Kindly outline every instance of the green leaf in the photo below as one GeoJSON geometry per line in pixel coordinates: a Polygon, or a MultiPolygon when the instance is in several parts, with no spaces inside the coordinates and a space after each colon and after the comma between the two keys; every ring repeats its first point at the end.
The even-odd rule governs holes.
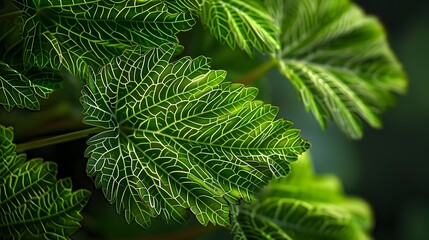
{"type": "Polygon", "coordinates": [[[25,161],[26,155],[16,155],[15,146],[12,142],[13,138],[13,132],[11,128],[7,128],[0,126],[0,235],[5,239],[71,239],[68,237],[80,227],[79,222],[82,218],[80,212],[86,204],[90,196],[90,192],[86,190],[71,191],[72,185],[70,179],[56,180],[57,167],[55,163],[51,162],[44,162],[40,159],[36,159],[25,161]]]}
{"type": "Polygon", "coordinates": [[[17,20],[18,15],[13,6],[12,7],[7,1],[5,5],[0,7],[0,22],[0,104],[4,106],[6,110],[10,111],[15,107],[31,109],[32,110],[38,110],[40,105],[37,97],[45,98],[56,89],[59,88],[62,80],[58,75],[51,71],[32,68],[26,70],[22,62],[23,56],[23,40],[20,34],[22,27],[17,20]]]}
{"type": "Polygon", "coordinates": [[[202,22],[209,28],[211,33],[220,41],[227,44],[233,49],[237,46],[252,56],[253,54],[253,46],[263,53],[277,51],[280,47],[278,36],[278,29],[274,23],[274,20],[260,0],[249,0],[245,1],[237,0],[205,0],[204,4],[200,13],[202,22]]]}
{"type": "Polygon", "coordinates": [[[275,54],[278,60],[281,73],[290,80],[300,95],[307,110],[311,110],[324,129],[327,119],[333,119],[343,131],[353,138],[360,138],[362,134],[361,118],[373,127],[378,128],[382,125],[378,115],[394,103],[394,93],[403,93],[406,89],[407,83],[405,75],[399,63],[389,48],[382,26],[375,18],[367,16],[354,4],[348,0],[267,0],[271,14],[281,27],[281,41],[282,49],[275,54]]]}
{"type": "Polygon", "coordinates": [[[103,66],[112,58],[121,54],[123,50],[139,44],[143,49],[148,49],[166,42],[177,41],[175,36],[177,32],[190,29],[194,23],[192,15],[188,13],[169,13],[166,4],[160,0],[145,1],[83,0],[68,1],[56,0],[43,0],[39,1],[31,0],[15,0],[15,5],[24,12],[22,16],[24,24],[22,32],[25,43],[24,60],[26,66],[36,66],[40,68],[49,67],[55,69],[64,67],[74,74],[80,76],[84,75],[88,66],[95,68],[103,66]]]}
{"type": "Polygon", "coordinates": [[[368,205],[361,200],[344,196],[339,180],[333,176],[315,176],[311,168],[309,156],[305,153],[297,162],[292,165],[292,173],[282,179],[276,180],[270,183],[257,200],[250,203],[246,203],[233,209],[233,220],[232,229],[236,240],[253,239],[315,239],[339,240],[346,239],[369,239],[368,233],[372,226],[372,214],[368,205]]]}
{"type": "Polygon", "coordinates": [[[50,93],[55,89],[58,88],[58,80],[53,73],[46,72],[45,74],[38,71],[30,71],[25,75],[24,75],[12,68],[7,64],[0,60],[0,104],[8,111],[15,107],[26,108],[33,110],[38,110],[40,107],[37,97],[47,98],[50,93]]]}
{"type": "Polygon", "coordinates": [[[170,8],[178,12],[188,11],[197,12],[201,10],[203,5],[204,5],[205,0],[166,0],[166,2],[170,8]]]}
{"type": "Polygon", "coordinates": [[[107,199],[112,203],[116,202],[118,213],[125,209],[125,217],[128,222],[134,219],[142,226],[149,227],[152,218],[161,215],[166,219],[183,220],[188,207],[202,224],[212,223],[222,225],[229,225],[229,204],[235,204],[242,198],[247,201],[272,178],[286,175],[289,171],[289,162],[295,160],[297,156],[308,148],[309,144],[299,136],[299,131],[291,128],[291,122],[283,120],[274,120],[278,112],[277,108],[255,101],[257,90],[236,84],[222,83],[226,75],[224,71],[209,70],[209,60],[203,56],[193,59],[185,57],[174,62],[170,62],[176,48],[175,44],[166,44],[158,48],[154,48],[143,54],[138,50],[126,52],[92,75],[93,86],[84,87],[82,100],[86,124],[101,127],[104,131],[90,139],[86,154],[89,158],[87,168],[88,174],[95,177],[96,186],[101,187],[107,199]]]}

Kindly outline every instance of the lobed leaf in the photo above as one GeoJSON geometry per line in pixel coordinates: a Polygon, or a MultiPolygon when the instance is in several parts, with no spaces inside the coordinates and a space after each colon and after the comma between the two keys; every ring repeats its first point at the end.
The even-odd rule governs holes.
{"type": "Polygon", "coordinates": [[[361,200],[344,196],[338,179],[333,176],[315,176],[309,164],[310,159],[305,153],[297,163],[292,164],[292,173],[282,179],[276,180],[270,183],[257,200],[234,208],[232,231],[236,240],[255,239],[327,239],[331,240],[354,239],[369,239],[368,232],[372,226],[372,215],[368,205],[361,200]]]}
{"type": "Polygon", "coordinates": [[[222,83],[226,72],[209,70],[209,60],[203,56],[193,59],[186,57],[170,62],[176,48],[175,44],[164,44],[143,54],[139,49],[126,52],[92,75],[91,84],[84,87],[81,101],[84,109],[84,123],[104,129],[101,133],[89,139],[86,154],[89,158],[87,169],[88,174],[95,177],[96,186],[101,187],[107,199],[116,205],[118,212],[124,211],[127,222],[134,220],[144,227],[150,226],[151,218],[161,215],[166,219],[184,220],[188,207],[202,224],[212,223],[222,225],[229,225],[229,204],[236,204],[242,198],[247,201],[251,200],[255,192],[267,184],[270,179],[286,175],[289,171],[289,163],[310,146],[299,135],[299,131],[291,128],[291,122],[283,120],[275,120],[278,109],[255,100],[257,90],[236,84],[222,83]]]}
{"type": "Polygon", "coordinates": [[[264,53],[268,53],[278,50],[280,46],[278,38],[278,29],[274,22],[274,20],[260,0],[249,0],[245,1],[237,0],[205,0],[200,13],[202,23],[206,25],[214,36],[223,43],[227,44],[232,48],[239,47],[251,56],[253,55],[253,47],[264,53]]]}
{"type": "Polygon", "coordinates": [[[72,186],[70,178],[57,181],[55,177],[57,170],[56,164],[51,162],[44,163],[41,159],[34,159],[27,161],[25,155],[16,155],[15,146],[12,142],[13,138],[13,132],[11,128],[7,128],[0,126],[0,236],[5,239],[69,239],[69,236],[80,227],[79,222],[82,218],[80,212],[86,204],[90,196],[90,192],[86,190],[71,191],[72,186]]]}
{"type": "Polygon", "coordinates": [[[343,131],[353,138],[360,138],[362,134],[361,118],[373,127],[378,128],[382,125],[378,115],[394,103],[394,93],[403,93],[406,89],[407,81],[404,73],[399,63],[389,48],[386,37],[381,25],[375,18],[367,16],[354,4],[348,0],[268,0],[267,4],[271,14],[282,28],[280,36],[282,49],[274,54],[279,62],[280,72],[290,80],[300,95],[307,110],[311,110],[320,124],[325,129],[326,119],[333,119],[343,131]]]}
{"type": "Polygon", "coordinates": [[[31,0],[14,0],[15,6],[24,11],[22,15],[23,27],[22,33],[24,41],[24,62],[27,67],[34,66],[41,68],[47,68],[57,69],[64,67],[74,74],[80,76],[85,76],[87,66],[98,68],[108,63],[110,59],[121,54],[124,50],[132,46],[139,45],[145,50],[166,42],[177,41],[175,34],[180,31],[189,30],[194,23],[193,15],[186,13],[169,13],[165,1],[157,0],[146,1],[128,0],[121,0],[117,1],[111,0],[76,0],[72,1],[54,0],[43,0],[39,1],[31,0]]]}

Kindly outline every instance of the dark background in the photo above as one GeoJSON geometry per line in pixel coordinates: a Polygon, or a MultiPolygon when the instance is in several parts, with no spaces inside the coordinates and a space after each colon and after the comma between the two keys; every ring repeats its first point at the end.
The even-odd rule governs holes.
{"type": "MultiPolygon", "coordinates": [[[[302,135],[312,143],[312,152],[316,170],[320,173],[334,173],[340,177],[347,193],[365,198],[373,207],[376,218],[376,223],[373,233],[375,239],[384,240],[406,239],[417,240],[429,240],[429,158],[426,151],[429,145],[429,1],[417,0],[402,1],[398,0],[358,0],[357,3],[369,13],[377,16],[385,26],[391,46],[402,63],[410,79],[409,92],[404,96],[398,97],[397,105],[383,114],[384,128],[377,131],[366,126],[364,138],[359,141],[353,141],[344,136],[333,124],[329,124],[327,131],[322,131],[311,114],[305,112],[302,105],[291,85],[275,71],[269,73],[265,78],[253,83],[261,90],[260,99],[280,107],[280,116],[294,122],[296,127],[302,129],[302,135]]],[[[74,235],[74,239],[188,239],[196,236],[200,239],[232,239],[228,232],[211,227],[203,228],[192,219],[184,225],[172,223],[167,225],[158,219],[150,230],[141,229],[135,222],[129,225],[125,222],[123,215],[117,216],[114,206],[110,205],[99,190],[95,190],[92,182],[85,174],[86,159],[82,157],[86,147],[84,139],[28,152],[29,157],[42,157],[46,160],[58,162],[59,168],[59,177],[72,177],[75,189],[80,188],[90,189],[93,193],[91,200],[84,212],[83,228],[74,235]]],[[[15,126],[16,142],[22,142],[45,135],[63,133],[83,128],[78,99],[81,86],[75,80],[65,81],[65,88],[57,92],[47,101],[43,101],[42,112],[28,114],[24,111],[15,111],[10,114],[0,114],[0,122],[15,126]]],[[[203,54],[213,57],[213,68],[226,68],[231,51],[227,47],[217,45],[212,37],[201,38],[196,31],[182,35],[184,46],[188,46],[186,54],[195,55],[203,54]],[[196,44],[211,46],[216,45],[215,49],[205,51],[191,49],[196,44]]],[[[244,72],[247,65],[258,61],[243,60],[240,64],[244,72]]],[[[230,81],[241,74],[229,72],[230,81]]],[[[243,54],[236,50],[233,54],[243,54]]]]}

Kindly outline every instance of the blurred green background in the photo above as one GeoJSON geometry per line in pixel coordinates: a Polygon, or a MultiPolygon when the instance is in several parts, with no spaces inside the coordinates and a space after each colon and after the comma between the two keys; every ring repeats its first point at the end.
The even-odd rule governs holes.
{"type": "MultiPolygon", "coordinates": [[[[383,115],[384,127],[380,131],[366,127],[364,138],[359,141],[351,141],[331,123],[326,131],[322,131],[310,113],[306,113],[291,84],[273,70],[262,78],[250,84],[260,89],[260,98],[266,102],[271,103],[280,107],[280,116],[294,122],[296,127],[302,129],[302,135],[312,143],[312,152],[316,170],[320,173],[334,173],[341,178],[347,193],[365,198],[372,205],[376,218],[376,224],[373,233],[375,239],[386,240],[402,239],[421,240],[429,239],[429,160],[426,150],[429,144],[429,1],[417,0],[400,1],[396,0],[358,0],[357,3],[369,13],[378,16],[385,26],[391,45],[407,72],[410,80],[409,91],[407,95],[399,97],[397,105],[383,115]]],[[[94,192],[89,204],[84,213],[83,228],[75,234],[73,239],[233,239],[228,231],[211,226],[202,228],[192,217],[184,226],[173,223],[167,224],[158,219],[150,230],[142,229],[134,223],[128,225],[125,221],[123,215],[117,216],[114,206],[107,203],[100,190],[95,191],[92,180],[86,177],[85,170],[86,159],[82,156],[85,149],[85,139],[28,152],[29,157],[42,157],[46,160],[59,162],[59,177],[72,177],[75,188],[87,188],[94,192]]],[[[48,101],[44,101],[42,107],[43,111],[35,113],[17,110],[9,114],[1,110],[0,119],[1,124],[15,126],[16,142],[24,142],[35,138],[73,131],[84,127],[80,121],[81,117],[79,101],[80,87],[79,83],[70,77],[65,83],[64,88],[53,95],[48,101]]],[[[251,69],[262,62],[262,58],[258,57],[252,60],[239,51],[232,51],[220,45],[204,31],[199,33],[201,27],[197,26],[195,30],[182,34],[181,39],[186,48],[184,54],[195,56],[202,54],[213,57],[213,68],[221,68],[229,71],[228,76],[229,81],[237,80],[251,69]]]]}

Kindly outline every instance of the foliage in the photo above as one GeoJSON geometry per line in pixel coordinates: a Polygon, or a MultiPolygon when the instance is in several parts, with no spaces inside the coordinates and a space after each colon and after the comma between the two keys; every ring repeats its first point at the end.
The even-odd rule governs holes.
{"type": "Polygon", "coordinates": [[[13,139],[13,132],[11,128],[7,128],[0,126],[0,213],[0,234],[3,239],[69,239],[69,236],[80,227],[79,221],[83,219],[80,212],[89,200],[90,192],[86,190],[71,191],[72,184],[69,178],[57,181],[55,177],[57,170],[56,164],[52,162],[44,162],[40,159],[34,159],[27,161],[24,154],[17,155],[15,151],[15,144],[12,143],[13,139]]]}
{"type": "Polygon", "coordinates": [[[225,226],[229,224],[228,203],[235,204],[241,197],[249,202],[254,193],[263,186],[274,176],[278,177],[286,175],[289,170],[288,162],[296,159],[298,155],[308,148],[308,143],[301,139],[298,130],[290,128],[291,122],[281,120],[273,121],[278,109],[254,100],[257,90],[236,84],[222,83],[226,72],[209,70],[208,59],[201,57],[196,59],[182,58],[174,62],[170,63],[176,47],[170,43],[142,54],[140,49],[127,52],[112,61],[91,78],[95,87],[84,87],[82,101],[84,109],[84,123],[103,128],[102,132],[89,140],[87,153],[89,157],[88,168],[89,175],[96,176],[96,185],[101,186],[108,200],[117,203],[117,210],[124,208],[127,221],[134,218],[140,225],[149,226],[150,217],[162,215],[167,219],[183,220],[186,208],[190,208],[200,222],[205,225],[209,222],[225,226]]]}
{"type": "MultiPolygon", "coordinates": [[[[89,140],[85,154],[88,158],[87,172],[120,214],[124,211],[127,222],[135,221],[143,227],[149,227],[153,217],[162,216],[167,220],[185,221],[188,208],[202,225],[213,224],[232,227],[238,239],[266,238],[293,239],[365,239],[372,224],[368,206],[361,201],[345,197],[336,178],[315,176],[304,157],[292,166],[293,173],[288,176],[290,164],[309,148],[309,143],[301,138],[299,130],[293,129],[290,121],[277,118],[278,108],[256,101],[257,89],[225,82],[226,71],[210,69],[208,57],[178,57],[183,49],[178,42],[177,33],[191,30],[198,19],[216,39],[232,48],[238,47],[252,57],[271,58],[267,64],[249,74],[253,80],[275,65],[298,91],[307,110],[311,110],[322,127],[331,119],[351,138],[360,138],[362,134],[361,118],[376,129],[381,126],[380,113],[394,103],[394,93],[403,93],[406,89],[405,74],[389,47],[380,23],[348,0],[143,0],[7,0],[0,8],[0,103],[8,112],[17,107],[37,111],[40,107],[40,98],[46,98],[71,75],[83,85],[82,95],[83,123],[95,127],[45,140],[52,144],[94,134],[89,140]],[[256,194],[274,178],[278,177],[260,195],[256,194]]],[[[24,163],[24,156],[15,154],[11,129],[2,128],[1,197],[16,195],[14,203],[1,199],[3,218],[1,232],[7,234],[22,234],[23,238],[43,236],[65,238],[77,228],[81,210],[87,201],[88,193],[82,189],[72,194],[70,180],[55,181],[55,164],[32,160],[24,163]],[[16,225],[31,216],[36,223],[16,225]],[[27,189],[22,184],[27,182],[35,189],[27,189]],[[24,207],[11,211],[18,203],[24,207]],[[35,197],[25,201],[27,195],[35,197]]]]}
{"type": "Polygon", "coordinates": [[[303,154],[299,161],[293,164],[292,173],[282,179],[272,181],[264,190],[256,201],[236,207],[232,230],[237,240],[246,239],[369,239],[368,232],[372,226],[372,216],[369,206],[359,199],[344,196],[339,180],[334,176],[316,176],[312,169],[309,154],[303,154]]]}
{"type": "Polygon", "coordinates": [[[290,80],[302,98],[306,109],[311,110],[323,128],[326,124],[326,119],[333,119],[343,131],[353,138],[362,138],[362,127],[359,121],[360,117],[373,127],[378,128],[382,126],[378,114],[393,104],[394,98],[391,92],[404,93],[407,84],[405,75],[396,59],[389,48],[381,25],[375,18],[366,16],[360,9],[348,0],[268,0],[267,3],[270,11],[280,26],[280,36],[282,49],[274,54],[279,64],[280,72],[290,80]]]}

